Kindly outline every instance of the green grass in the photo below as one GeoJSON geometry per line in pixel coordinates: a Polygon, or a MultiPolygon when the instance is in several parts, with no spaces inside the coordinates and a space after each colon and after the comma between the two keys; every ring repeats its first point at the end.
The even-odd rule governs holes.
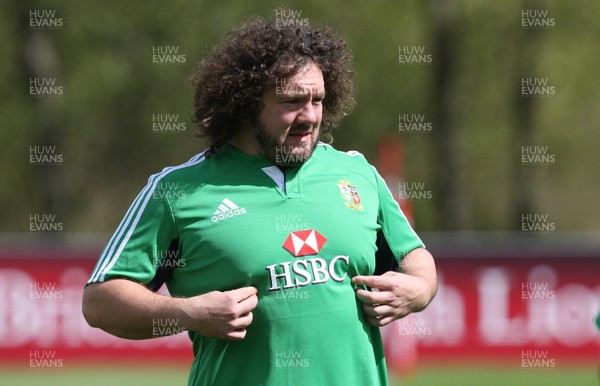
{"type": "MultiPolygon", "coordinates": [[[[592,366],[582,367],[561,367],[539,370],[523,370],[519,368],[471,364],[462,364],[452,365],[447,363],[442,365],[421,365],[411,377],[401,380],[391,374],[390,385],[413,386],[579,386],[598,386],[598,377],[596,368],[592,366]]],[[[63,369],[49,370],[33,370],[0,365],[0,384],[14,386],[119,386],[123,385],[128,386],[167,386],[186,385],[188,368],[177,366],[165,366],[150,364],[146,366],[131,366],[97,365],[92,366],[76,365],[65,365],[63,369]]]]}
{"type": "Polygon", "coordinates": [[[575,366],[547,369],[527,370],[517,367],[482,365],[471,364],[467,365],[462,364],[452,367],[448,364],[438,366],[420,366],[413,376],[401,381],[396,377],[390,374],[390,384],[406,386],[540,386],[599,386],[597,369],[592,366],[583,367],[575,366]]]}
{"type": "Polygon", "coordinates": [[[65,364],[64,368],[51,370],[41,370],[17,369],[0,366],[0,384],[10,386],[136,386],[140,385],[147,386],[166,386],[187,385],[188,367],[152,365],[144,366],[131,366],[99,365],[93,366],[71,365],[65,364]]]}

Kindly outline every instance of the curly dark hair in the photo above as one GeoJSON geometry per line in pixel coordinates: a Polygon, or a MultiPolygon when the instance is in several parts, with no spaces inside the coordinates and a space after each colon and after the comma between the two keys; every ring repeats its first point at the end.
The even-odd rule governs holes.
{"type": "Polygon", "coordinates": [[[227,34],[225,38],[213,48],[209,55],[201,61],[191,80],[195,89],[194,98],[194,115],[192,120],[197,126],[196,136],[209,138],[209,152],[213,152],[233,137],[243,121],[256,122],[261,109],[261,98],[266,91],[275,86],[276,80],[293,76],[311,61],[317,64],[322,71],[326,93],[323,103],[322,133],[326,134],[332,128],[337,126],[343,117],[351,112],[355,104],[351,65],[352,57],[344,40],[338,37],[329,27],[315,28],[293,25],[284,26],[280,24],[308,24],[306,23],[282,23],[275,20],[266,21],[258,16],[247,21],[227,34]]]}

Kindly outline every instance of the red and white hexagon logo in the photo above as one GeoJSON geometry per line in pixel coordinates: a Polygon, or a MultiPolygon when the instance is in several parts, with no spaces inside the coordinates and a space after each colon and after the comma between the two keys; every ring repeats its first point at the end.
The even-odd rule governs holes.
{"type": "Polygon", "coordinates": [[[290,233],[283,244],[283,248],[296,257],[317,254],[326,242],[328,240],[318,232],[312,229],[296,231],[290,233]]]}

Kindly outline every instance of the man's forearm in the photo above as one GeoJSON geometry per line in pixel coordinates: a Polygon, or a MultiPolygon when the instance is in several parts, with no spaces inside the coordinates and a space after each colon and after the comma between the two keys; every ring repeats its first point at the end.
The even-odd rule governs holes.
{"type": "Polygon", "coordinates": [[[424,282],[424,290],[420,292],[415,300],[416,307],[414,311],[419,311],[425,308],[433,299],[437,291],[437,275],[434,261],[432,256],[425,248],[417,248],[406,255],[399,265],[397,271],[420,279],[424,282]]]}
{"type": "Polygon", "coordinates": [[[99,328],[118,337],[130,339],[145,339],[168,335],[183,331],[185,314],[185,298],[173,298],[154,293],[142,285],[125,279],[116,279],[101,283],[95,283],[87,286],[84,291],[83,300],[83,315],[90,326],[99,328]]]}

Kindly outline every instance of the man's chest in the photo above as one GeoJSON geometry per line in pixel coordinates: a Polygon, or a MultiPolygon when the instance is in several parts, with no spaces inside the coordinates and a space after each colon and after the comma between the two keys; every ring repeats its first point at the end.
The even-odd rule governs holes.
{"type": "Polygon", "coordinates": [[[179,233],[181,258],[185,260],[185,267],[174,273],[178,288],[187,296],[212,290],[226,290],[248,285],[258,286],[259,291],[287,291],[310,285],[335,285],[357,274],[368,274],[373,271],[377,225],[378,195],[371,182],[358,176],[325,175],[302,183],[296,190],[285,192],[272,186],[224,184],[213,184],[200,189],[177,206],[175,214],[179,233]]]}

